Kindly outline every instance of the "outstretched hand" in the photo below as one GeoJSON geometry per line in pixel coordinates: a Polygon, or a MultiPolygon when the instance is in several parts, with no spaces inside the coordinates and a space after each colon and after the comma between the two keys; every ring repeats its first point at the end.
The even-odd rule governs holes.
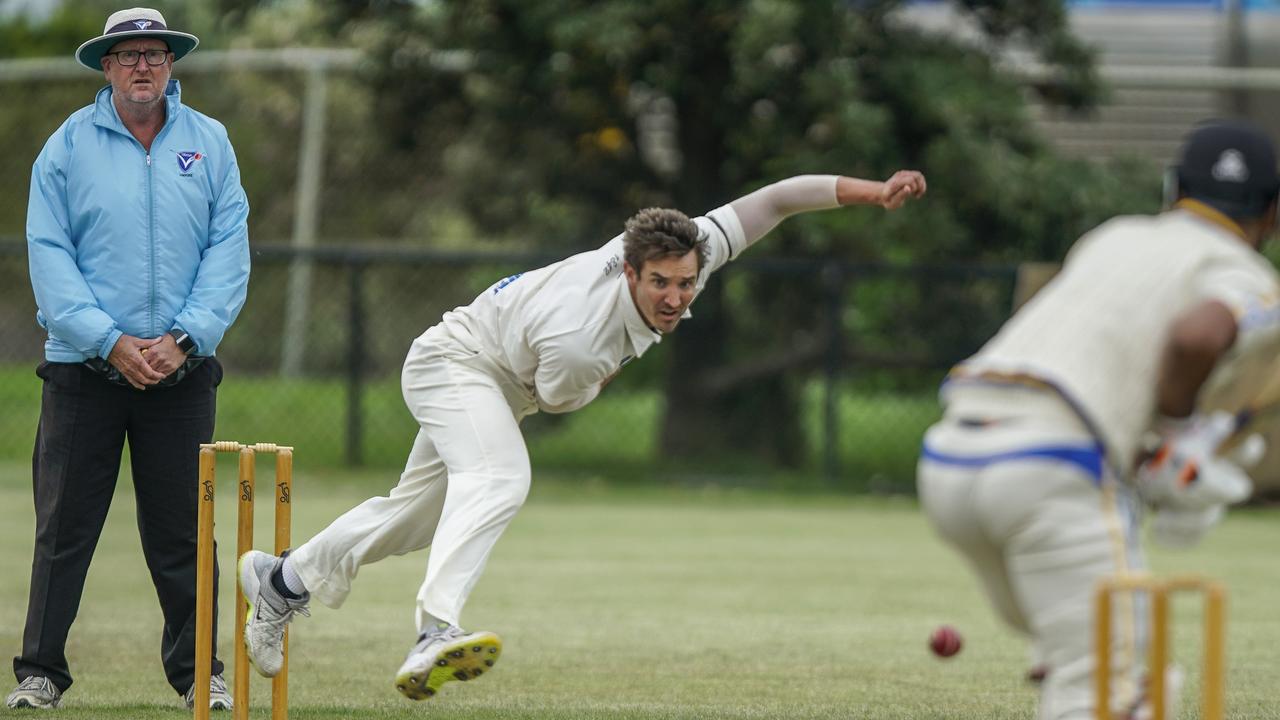
{"type": "Polygon", "coordinates": [[[883,182],[878,203],[887,210],[895,210],[901,207],[909,199],[921,198],[926,192],[927,185],[924,175],[918,171],[910,170],[900,170],[883,182]]]}

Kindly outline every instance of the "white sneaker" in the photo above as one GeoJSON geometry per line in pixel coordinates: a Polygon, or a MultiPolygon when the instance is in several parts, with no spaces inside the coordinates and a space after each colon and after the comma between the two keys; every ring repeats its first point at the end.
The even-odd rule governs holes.
{"type": "Polygon", "coordinates": [[[20,683],[6,698],[6,706],[13,709],[26,708],[52,709],[58,707],[62,693],[49,678],[42,676],[29,676],[20,683]]]}
{"type": "Polygon", "coordinates": [[[309,592],[297,600],[285,598],[272,584],[271,577],[284,559],[252,549],[241,557],[238,564],[238,572],[242,593],[249,605],[244,630],[244,641],[249,659],[260,674],[266,677],[275,677],[283,667],[283,645],[285,629],[295,613],[309,617],[309,592]]]}
{"type": "MultiPolygon", "coordinates": [[[[209,706],[211,710],[224,710],[229,711],[233,709],[233,700],[222,674],[211,675],[210,682],[209,706]]],[[[194,709],[195,683],[186,691],[185,698],[186,706],[188,710],[194,709]]]]}
{"type": "Polygon", "coordinates": [[[465,681],[478,677],[494,665],[501,653],[502,645],[500,638],[492,632],[469,633],[453,624],[427,631],[420,636],[396,675],[396,688],[409,699],[420,700],[434,696],[445,683],[454,680],[465,681]]]}
{"type": "MultiPolygon", "coordinates": [[[[1179,665],[1171,663],[1166,666],[1165,681],[1165,718],[1174,718],[1178,717],[1182,689],[1185,679],[1184,674],[1179,665]]],[[[1128,717],[1132,720],[1152,720],[1154,715],[1149,696],[1149,681],[1144,681],[1143,696],[1138,705],[1128,717]]]]}

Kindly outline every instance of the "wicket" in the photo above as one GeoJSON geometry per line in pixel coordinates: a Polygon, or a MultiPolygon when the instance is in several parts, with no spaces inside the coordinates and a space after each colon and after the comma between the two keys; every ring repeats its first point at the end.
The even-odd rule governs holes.
{"type": "MultiPolygon", "coordinates": [[[[239,453],[239,493],[237,520],[237,559],[252,548],[256,452],[274,453],[276,457],[275,555],[289,548],[291,530],[292,448],[271,443],[242,444],[231,440],[199,445],[199,491],[194,716],[196,720],[208,720],[213,634],[214,505],[216,456],[218,452],[239,453]]],[[[249,665],[243,637],[247,606],[240,589],[238,572],[236,576],[236,612],[233,699],[235,720],[246,720],[249,708],[249,665]]],[[[288,633],[284,640],[284,666],[272,683],[272,720],[286,720],[288,713],[287,681],[288,667],[288,633]]]]}
{"type": "Polygon", "coordinates": [[[1189,575],[1159,578],[1146,574],[1122,574],[1102,581],[1098,586],[1095,598],[1095,699],[1097,720],[1111,720],[1111,646],[1112,600],[1118,593],[1147,593],[1150,598],[1150,629],[1147,694],[1152,705],[1152,720],[1172,720],[1166,716],[1165,672],[1169,651],[1170,593],[1189,590],[1203,597],[1203,641],[1204,645],[1201,720],[1223,720],[1225,708],[1225,621],[1226,591],[1221,584],[1204,578],[1189,575]]]}

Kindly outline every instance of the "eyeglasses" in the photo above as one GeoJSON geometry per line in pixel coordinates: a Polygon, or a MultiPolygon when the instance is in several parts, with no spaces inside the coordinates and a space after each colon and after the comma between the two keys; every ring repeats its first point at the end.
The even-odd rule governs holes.
{"type": "Polygon", "coordinates": [[[137,65],[140,58],[144,58],[147,66],[161,66],[168,62],[169,50],[152,49],[144,51],[130,50],[120,51],[104,54],[116,56],[116,60],[121,66],[130,67],[137,65]]]}

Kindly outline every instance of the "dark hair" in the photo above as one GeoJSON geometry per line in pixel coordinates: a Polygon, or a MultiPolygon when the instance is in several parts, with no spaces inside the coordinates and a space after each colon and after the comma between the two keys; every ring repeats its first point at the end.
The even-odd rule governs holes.
{"type": "Polygon", "coordinates": [[[696,252],[697,268],[700,273],[706,261],[707,251],[697,225],[679,210],[661,208],[642,209],[626,222],[624,237],[624,260],[638,272],[646,261],[669,256],[681,257],[692,251],[696,252]]]}

